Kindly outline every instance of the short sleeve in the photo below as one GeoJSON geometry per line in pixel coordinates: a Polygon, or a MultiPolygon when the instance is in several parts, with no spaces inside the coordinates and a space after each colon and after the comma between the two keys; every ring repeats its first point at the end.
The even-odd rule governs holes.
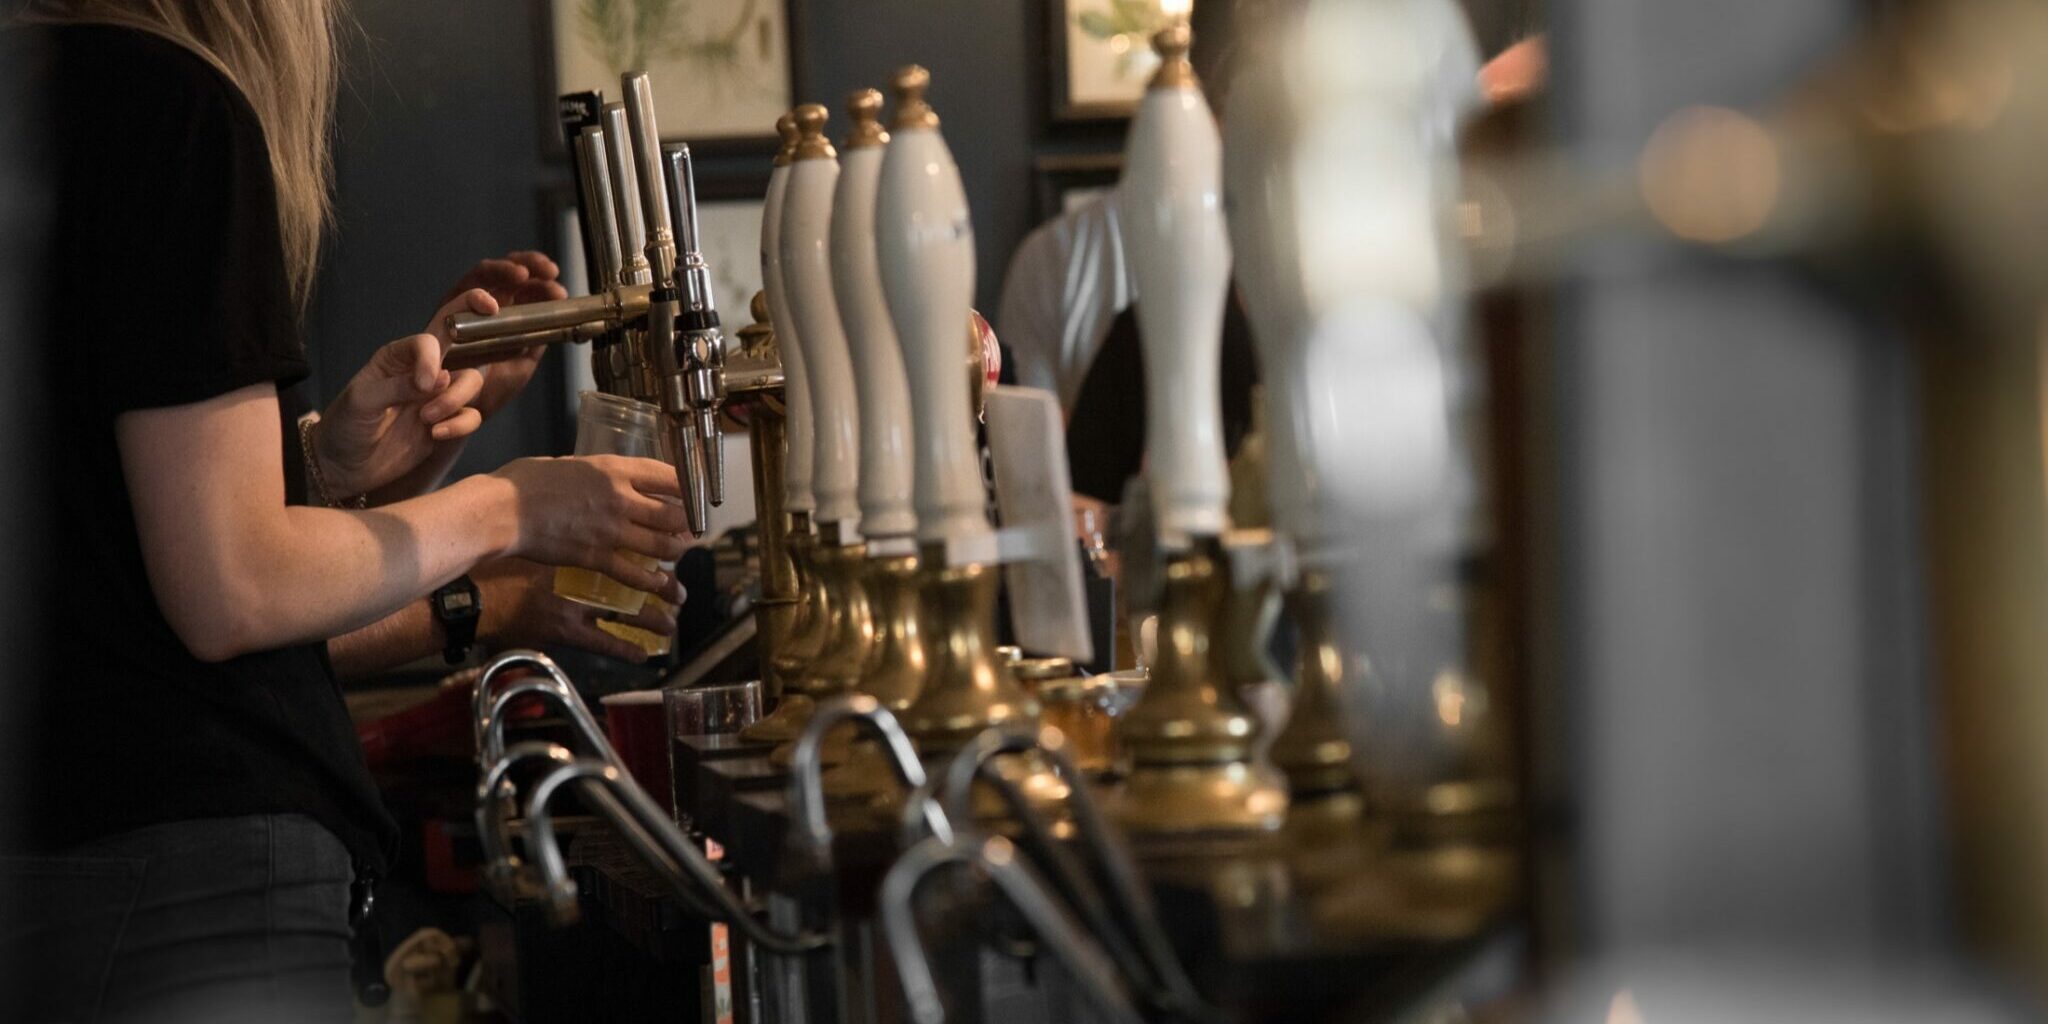
{"type": "Polygon", "coordinates": [[[240,93],[209,64],[169,42],[129,30],[107,29],[78,35],[61,59],[78,65],[60,79],[73,88],[56,102],[63,115],[57,128],[63,169],[54,221],[59,305],[56,362],[92,379],[91,395],[110,412],[195,403],[265,380],[287,385],[306,377],[307,366],[296,309],[286,274],[274,183],[261,127],[240,93]]]}
{"type": "Polygon", "coordinates": [[[1047,225],[1034,230],[1016,250],[1009,265],[998,304],[996,323],[1005,346],[1009,349],[1019,384],[1059,393],[1059,318],[1060,278],[1059,255],[1047,225]]]}

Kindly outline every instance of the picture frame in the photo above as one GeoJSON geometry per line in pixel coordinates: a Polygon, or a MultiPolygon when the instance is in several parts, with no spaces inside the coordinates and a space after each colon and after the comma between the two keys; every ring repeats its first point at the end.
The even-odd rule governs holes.
{"type": "Polygon", "coordinates": [[[1123,168],[1122,152],[1046,155],[1034,160],[1033,171],[1036,219],[1042,223],[1069,211],[1081,203],[1114,187],[1119,179],[1123,168]]]}
{"type": "Polygon", "coordinates": [[[540,85],[538,100],[544,155],[563,162],[569,158],[557,117],[557,98],[565,93],[599,89],[607,101],[620,100],[619,73],[629,69],[648,71],[654,84],[656,113],[663,141],[686,141],[703,157],[771,158],[779,143],[772,126],[801,93],[802,39],[801,4],[793,0],[530,0],[540,85]],[[635,35],[636,14],[657,13],[665,44],[650,48],[635,35]],[[708,22],[721,28],[713,34],[698,33],[694,28],[708,22]]]}
{"type": "Polygon", "coordinates": [[[1050,117],[1056,123],[1115,122],[1131,118],[1158,62],[1150,44],[1152,34],[1168,22],[1157,0],[1047,0],[1047,29],[1050,117]]]}

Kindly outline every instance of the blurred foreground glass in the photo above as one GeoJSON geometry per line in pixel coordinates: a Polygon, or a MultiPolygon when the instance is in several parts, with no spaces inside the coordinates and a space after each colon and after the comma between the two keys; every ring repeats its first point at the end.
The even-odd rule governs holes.
{"type": "Polygon", "coordinates": [[[711,736],[733,736],[760,719],[762,712],[762,688],[757,679],[737,683],[697,686],[671,686],[660,691],[665,709],[663,743],[666,747],[671,779],[669,792],[672,814],[679,824],[687,824],[686,801],[672,781],[680,775],[675,769],[684,737],[711,736]]]}
{"type": "MultiPolygon", "coordinates": [[[[586,390],[582,393],[574,455],[619,455],[668,461],[661,439],[660,409],[652,404],[586,390]]],[[[601,574],[587,569],[564,567],[556,569],[554,593],[569,600],[628,616],[638,614],[651,596],[601,574]]],[[[648,649],[651,656],[667,652],[670,638],[631,626],[602,621],[599,628],[648,649]]],[[[663,563],[639,555],[627,556],[650,570],[661,568],[663,563]]]]}

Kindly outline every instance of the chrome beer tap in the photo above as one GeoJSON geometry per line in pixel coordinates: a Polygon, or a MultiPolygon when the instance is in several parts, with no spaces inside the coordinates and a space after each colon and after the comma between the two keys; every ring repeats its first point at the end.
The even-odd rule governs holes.
{"type": "MultiPolygon", "coordinates": [[[[593,294],[621,285],[622,261],[611,179],[605,159],[602,128],[594,124],[578,132],[574,144],[586,231],[591,247],[589,266],[593,294]]],[[[595,340],[590,355],[594,380],[602,392],[617,396],[625,394],[623,332],[620,326],[604,325],[602,333],[595,340]]]]}
{"type": "MultiPolygon", "coordinates": [[[[678,354],[682,290],[677,268],[677,254],[650,81],[645,72],[629,72],[621,77],[626,124],[646,232],[644,251],[653,284],[646,330],[639,338],[635,361],[645,393],[635,396],[661,407],[665,430],[692,534],[700,536],[708,529],[709,509],[706,482],[699,466],[697,418],[690,402],[685,362],[678,354]]],[[[709,329],[716,338],[715,322],[709,329]]]]}
{"type": "Polygon", "coordinates": [[[724,339],[712,289],[710,271],[701,251],[693,160],[687,143],[664,146],[663,156],[671,208],[677,216],[678,279],[683,295],[677,337],[672,349],[673,373],[683,376],[684,402],[689,408],[708,500],[712,506],[722,506],[726,492],[721,413],[727,394],[724,339]]]}

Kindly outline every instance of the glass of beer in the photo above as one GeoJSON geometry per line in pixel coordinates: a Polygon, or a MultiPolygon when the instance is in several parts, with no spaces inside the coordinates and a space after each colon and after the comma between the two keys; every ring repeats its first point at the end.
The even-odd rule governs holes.
{"type": "MultiPolygon", "coordinates": [[[[660,407],[644,402],[588,390],[581,392],[575,455],[616,455],[656,459],[673,463],[662,439],[660,407]]],[[[555,572],[554,593],[566,599],[625,616],[637,615],[651,596],[601,574],[584,568],[561,567],[555,572]]],[[[631,627],[618,627],[660,641],[661,651],[666,651],[668,638],[631,627]]],[[[651,570],[662,568],[662,562],[632,554],[631,558],[651,570]]],[[[638,636],[628,636],[615,630],[614,634],[648,647],[638,636]]]]}
{"type": "MultiPolygon", "coordinates": [[[[599,629],[626,642],[637,645],[651,657],[659,657],[670,653],[672,639],[671,635],[659,633],[634,625],[609,619],[600,619],[596,624],[599,629]]],[[[643,594],[646,608],[672,621],[678,610],[660,597],[643,594]]],[[[676,563],[669,561],[657,563],[664,572],[673,573],[676,563]]],[[[560,587],[558,574],[558,592],[560,587]]]]}

